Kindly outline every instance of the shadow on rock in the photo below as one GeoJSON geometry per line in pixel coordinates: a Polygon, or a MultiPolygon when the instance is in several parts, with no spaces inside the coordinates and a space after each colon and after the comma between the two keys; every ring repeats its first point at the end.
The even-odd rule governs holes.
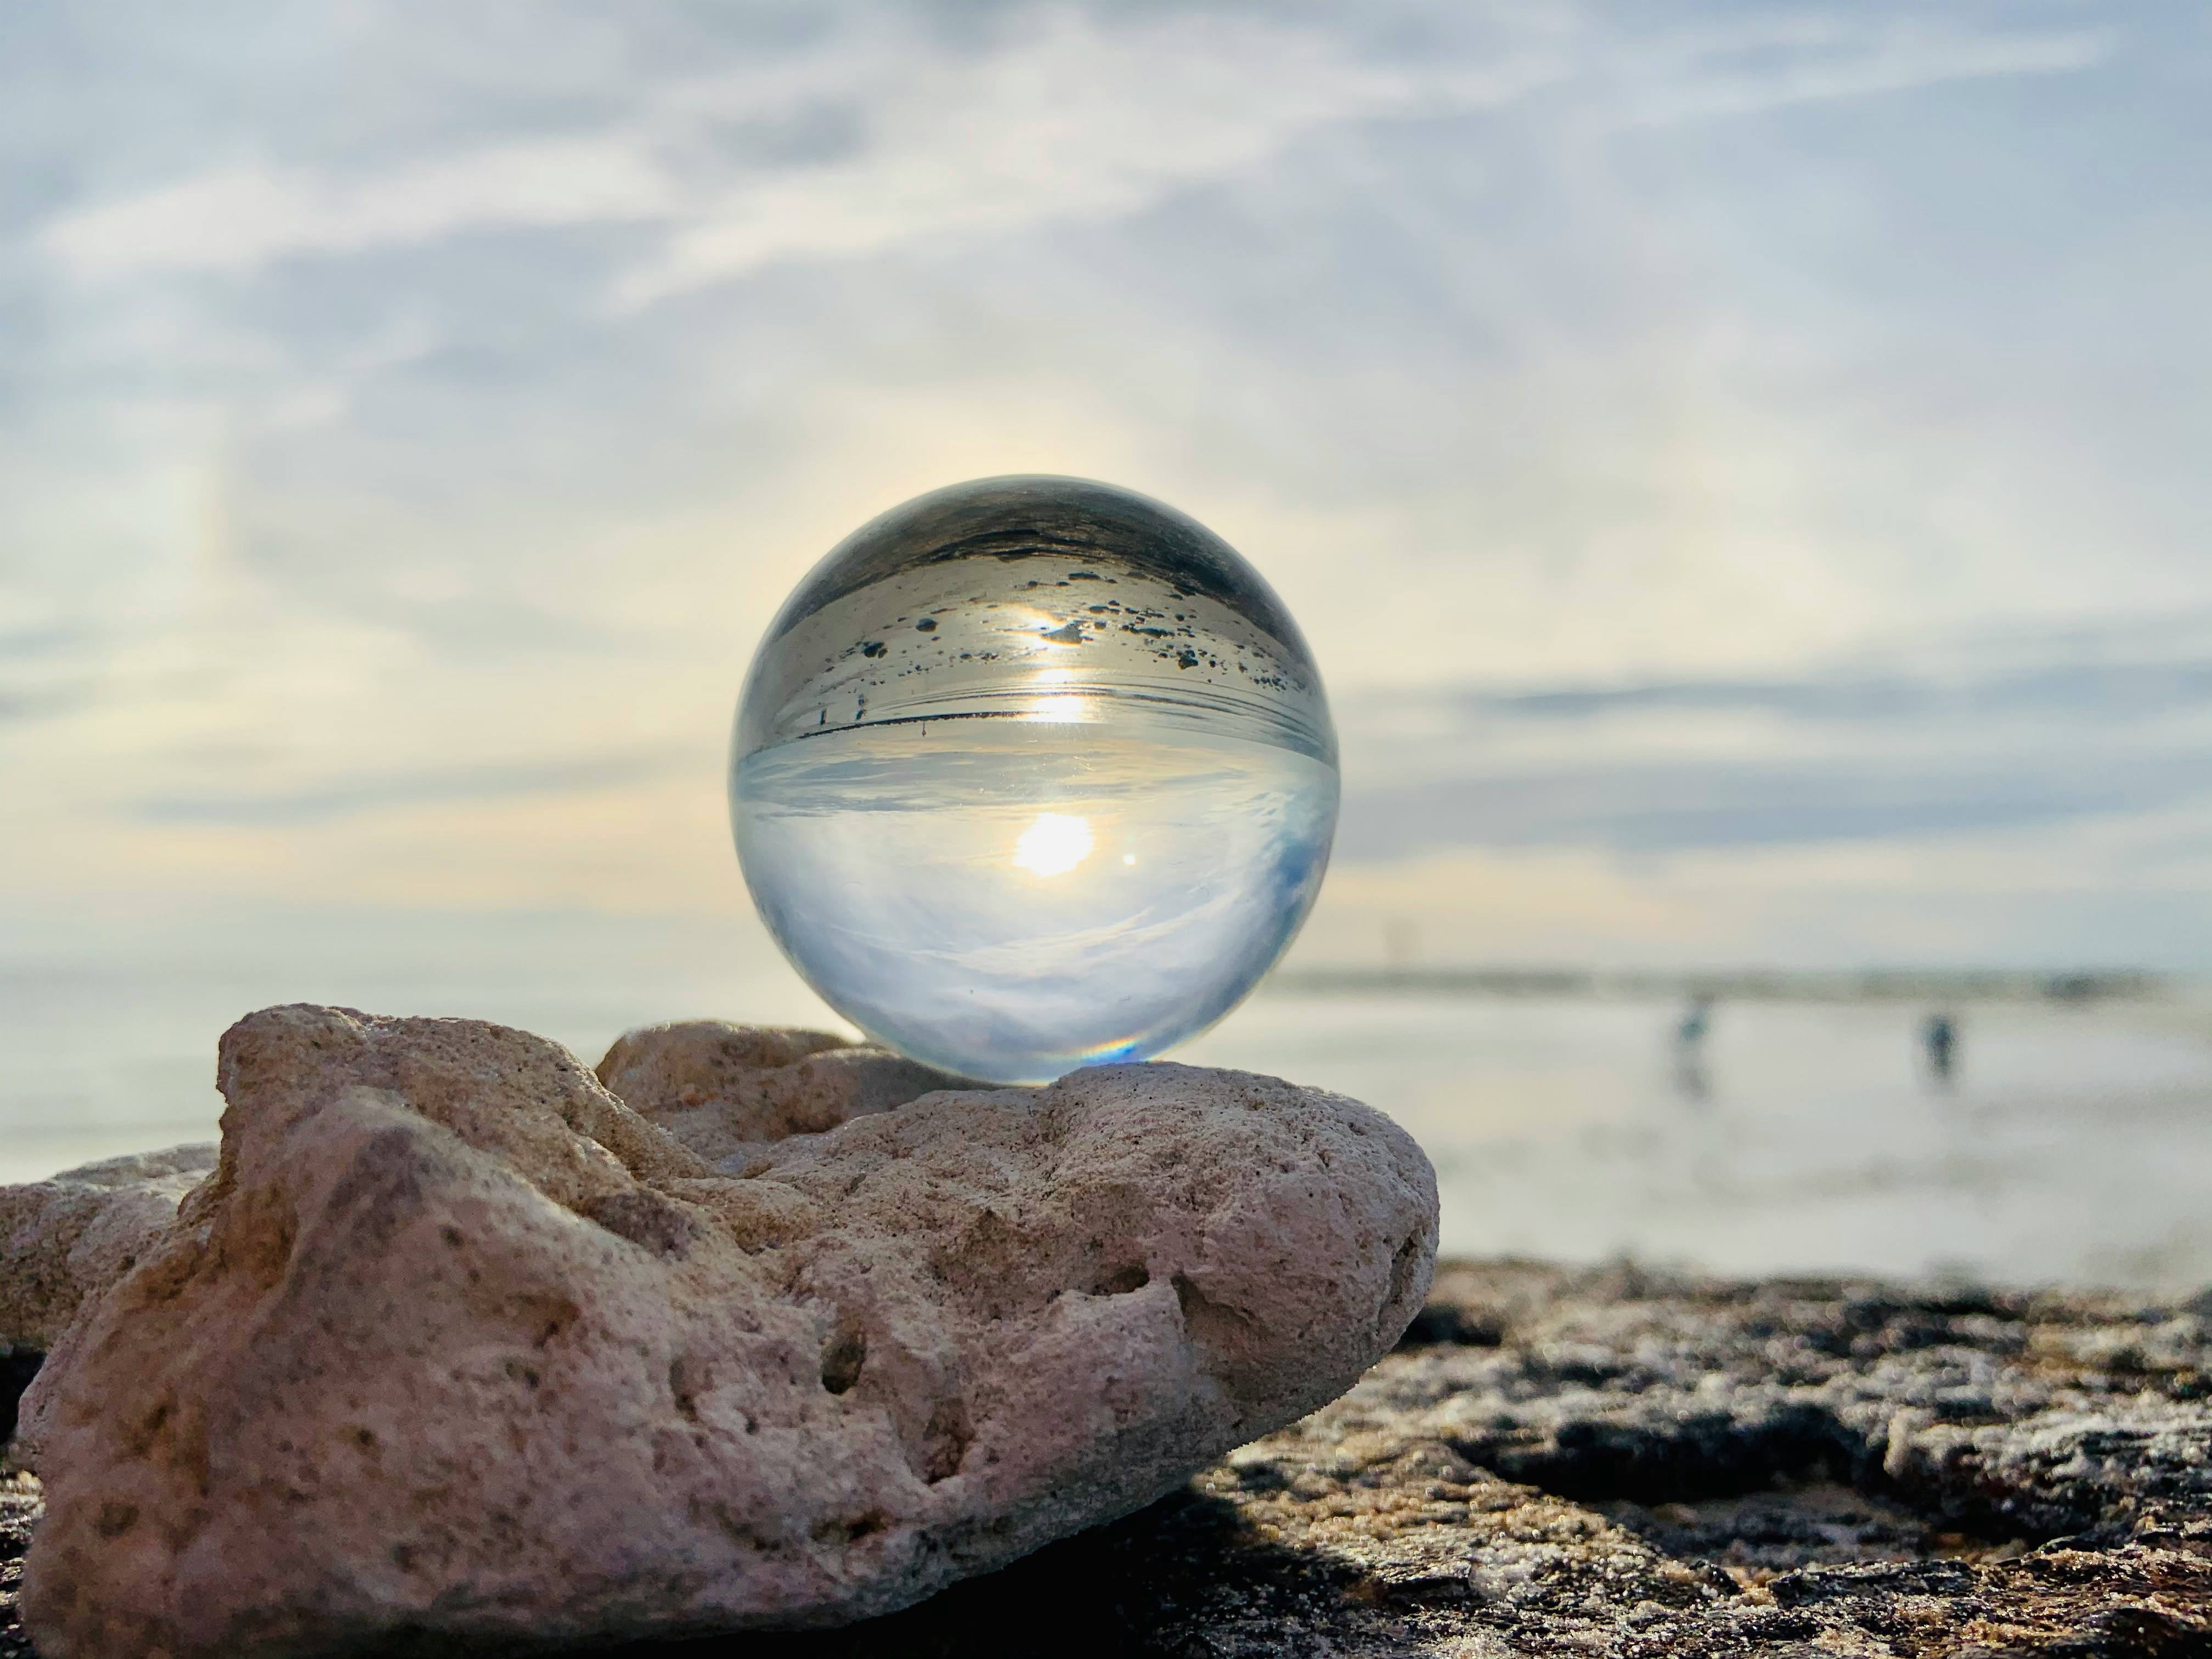
{"type": "Polygon", "coordinates": [[[0,1346],[0,1447],[4,1447],[15,1430],[19,1401],[42,1364],[44,1353],[18,1349],[9,1352],[0,1346]]]}
{"type": "Polygon", "coordinates": [[[1257,1536],[1227,1499],[1185,1491],[1121,1521],[1054,1544],[996,1573],[963,1582],[906,1611],[864,1623],[817,1632],[750,1634],[688,1642],[632,1644],[603,1650],[606,1659],[1113,1659],[1212,1651],[1200,1634],[1237,1618],[1315,1628],[1346,1606],[1358,1576],[1303,1552],[1271,1546],[1257,1536]]]}

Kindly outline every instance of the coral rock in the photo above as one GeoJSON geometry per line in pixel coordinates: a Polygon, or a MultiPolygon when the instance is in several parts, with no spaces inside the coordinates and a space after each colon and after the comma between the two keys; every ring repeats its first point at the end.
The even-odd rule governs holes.
{"type": "Polygon", "coordinates": [[[1042,1091],[945,1091],[754,1148],[731,1174],[621,1102],[562,1048],[526,1034],[472,1022],[383,1019],[295,1006],[250,1016],[224,1038],[222,1158],[162,1242],[72,1324],[25,1397],[23,1437],[47,1503],[22,1583],[23,1621],[48,1659],[304,1654],[466,1636],[532,1644],[845,1621],[884,1612],[1158,1498],[1222,1453],[1334,1397],[1392,1345],[1425,1293],[1436,1236],[1433,1175],[1404,1133],[1358,1103],[1251,1075],[1158,1065],[1093,1068],[1042,1091]]]}
{"type": "Polygon", "coordinates": [[[44,1351],[61,1334],[86,1297],[104,1291],[162,1237],[185,1195],[216,1164],[217,1147],[210,1143],[117,1158],[63,1172],[42,1182],[0,1188],[0,1352],[11,1348],[44,1351]]]}
{"type": "Polygon", "coordinates": [[[889,1110],[936,1090],[979,1086],[929,1068],[883,1048],[850,1045],[830,1033],[744,1027],[717,1020],[663,1024],[633,1030],[617,1041],[597,1068],[599,1080],[623,1103],[712,1161],[742,1158],[757,1146],[798,1134],[825,1132],[854,1117],[889,1110]]]}

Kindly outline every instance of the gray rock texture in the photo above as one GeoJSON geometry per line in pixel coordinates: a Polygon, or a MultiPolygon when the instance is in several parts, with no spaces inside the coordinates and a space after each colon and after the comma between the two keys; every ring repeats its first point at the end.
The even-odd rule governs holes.
{"type": "MultiPolygon", "coordinates": [[[[457,1639],[550,1644],[839,1622],[883,1613],[1158,1498],[1236,1445],[1310,1411],[1354,1382],[1419,1309],[1433,1259],[1436,1194],[1426,1161],[1402,1131],[1358,1103],[1255,1076],[1159,1065],[1093,1068],[1042,1091],[942,1091],[776,1140],[736,1137],[702,1096],[673,1115],[699,1148],[627,1106],[556,1045],[495,1026],[293,1006],[250,1016],[224,1038],[222,1160],[163,1237],[69,1326],[25,1395],[18,1453],[44,1481],[44,1513],[22,1577],[21,1620],[50,1659],[190,1658],[432,1649],[457,1639]]],[[[729,1048],[659,1035],[611,1054],[607,1074],[635,1090],[729,1048]]],[[[805,1065],[766,1046],[761,1072],[805,1065]]]]}
{"type": "MultiPolygon", "coordinates": [[[[1239,1659],[1322,1654],[1345,1659],[1619,1656],[1619,1659],[2201,1659],[2212,1647],[2212,1302],[2154,1306],[2099,1297],[1818,1281],[1741,1283],[1503,1263],[1447,1265],[1405,1343],[1340,1401],[1235,1452],[1161,1503],[891,1616],[836,1631],[691,1646],[599,1648],[601,1655],[672,1659],[1239,1659]]],[[[0,1560],[9,1550],[0,1486],[0,1560]]]]}
{"type": "Polygon", "coordinates": [[[0,1188],[0,1355],[12,1349],[44,1350],[60,1335],[86,1295],[101,1291],[134,1265],[138,1256],[165,1232],[185,1194],[216,1166],[218,1148],[210,1143],[121,1157],[77,1168],[37,1182],[0,1188]]]}

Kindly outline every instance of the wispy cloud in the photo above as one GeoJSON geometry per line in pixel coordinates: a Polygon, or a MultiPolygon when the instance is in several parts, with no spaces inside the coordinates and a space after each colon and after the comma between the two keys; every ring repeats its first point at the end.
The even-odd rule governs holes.
{"type": "Polygon", "coordinates": [[[139,270],[247,271],[288,256],[343,254],[423,243],[468,231],[665,218],[678,209],[678,192],[653,160],[617,137],[523,143],[349,181],[299,170],[245,168],[199,175],[145,194],[64,216],[46,231],[46,244],[63,260],[92,276],[110,276],[139,270]]]}
{"type": "Polygon", "coordinates": [[[883,15],[816,43],[777,74],[723,71],[652,90],[627,118],[592,130],[557,131],[394,167],[331,171],[272,162],[194,174],[138,194],[65,211],[42,229],[40,245],[70,269],[96,278],[160,270],[249,273],[279,259],[356,254],[489,231],[631,225],[657,229],[653,250],[620,269],[611,295],[632,307],[785,262],[859,259],[914,244],[1130,216],[1197,183],[1240,174],[1319,130],[1349,120],[1456,116],[1554,89],[1592,101],[1600,125],[1639,125],[1711,118],[1974,78],[2075,71],[2109,55],[2108,35],[1801,15],[1779,21],[1632,32],[1570,14],[1493,27],[1457,53],[1419,59],[1383,54],[1313,23],[1218,13],[1111,21],[1109,14],[1070,8],[1020,14],[983,47],[933,40],[883,15]],[[760,144],[760,131],[809,113],[851,140],[812,160],[760,144]]]}
{"type": "MultiPolygon", "coordinates": [[[[1190,16],[1109,31],[1082,14],[1064,13],[995,52],[970,61],[938,59],[884,97],[862,153],[831,164],[744,185],[709,201],[655,256],[629,271],[617,288],[620,299],[637,304],[787,259],[862,257],[915,241],[1046,223],[1115,217],[1142,210],[1178,187],[1247,169],[1319,125],[1419,106],[1434,82],[1417,68],[1363,62],[1322,33],[1242,19],[1190,16]]],[[[1515,65],[1480,91],[1501,97],[1558,68],[1515,65]]]]}
{"type": "Polygon", "coordinates": [[[129,809],[134,817],[155,823],[263,825],[310,823],[404,807],[498,800],[529,796],[571,796],[660,780],[696,767],[696,757],[685,752],[655,751],[599,757],[570,757],[544,762],[489,763],[348,776],[338,781],[255,793],[214,790],[142,798],[129,809]]]}
{"type": "Polygon", "coordinates": [[[426,905],[742,903],[713,781],[731,701],[757,629],[808,562],[872,511],[960,475],[1044,469],[1111,477],[1175,500],[1251,553],[1305,623],[1342,705],[1350,775],[1340,892],[1359,905],[1510,911],[1533,951],[1548,928],[1684,930],[1732,883],[1750,956],[1818,907],[1909,933],[1941,890],[1978,883],[1984,906],[1941,927],[2062,958],[2080,915],[2205,882],[2203,633],[1974,655],[1969,635],[2094,613],[2130,618],[2204,605],[2205,215],[2190,154],[2203,44],[2151,11],[2088,13],[2064,0],[1775,3],[1130,5],[604,7],[546,0],[518,8],[366,8],[326,27],[53,8],[11,33],[0,82],[19,161],[0,209],[0,770],[9,781],[3,908],[34,885],[98,902],[343,892],[426,905]],[[2030,926],[2005,907],[2040,882],[2070,894],[2030,926]],[[1868,654],[1913,633],[1935,641],[1924,660],[1868,654]]]}
{"type": "Polygon", "coordinates": [[[1715,119],[1787,107],[1876,96],[1960,81],[2066,74],[2090,68],[2112,57],[2119,40],[2110,28],[1981,28],[1936,15],[1893,19],[1830,11],[1784,11],[1766,21],[1754,16],[1710,32],[1693,29],[1657,42],[1650,57],[1616,70],[1622,87],[1614,117],[1625,127],[1715,119]]]}
{"type": "Polygon", "coordinates": [[[1582,720],[1601,715],[1649,711],[1758,713],[1819,723],[1888,721],[1903,727],[1937,719],[2056,717],[2075,725],[2087,720],[2122,722],[2212,710],[2212,654],[2198,660],[2124,663],[2053,663],[1956,678],[1896,672],[1853,672],[1794,679],[1688,679],[1635,685],[1535,690],[1466,692],[1457,702],[1467,716],[1528,720],[1582,720]]]}
{"type": "Polygon", "coordinates": [[[1352,859],[1397,859],[1451,848],[1590,848],[1636,855],[1702,849],[1824,845],[2043,831],[2094,817],[2152,819],[2166,812],[2212,809],[2212,639],[2201,622],[2190,640],[2163,623],[2142,628],[2138,660],[2082,659],[2081,641],[2046,639],[2039,659],[2016,644],[1985,661],[1954,646],[1940,663],[1843,665],[1790,678],[1674,680],[1604,686],[1427,691],[1353,698],[1345,710],[1346,748],[1356,756],[1340,847],[1352,859]]]}
{"type": "Polygon", "coordinates": [[[1469,776],[1450,775],[1351,795],[1345,811],[1340,850],[1350,859],[1391,859],[1453,847],[1517,848],[1596,847],[1627,854],[1879,841],[2041,829],[2099,815],[2148,814],[2212,797],[2212,741],[2178,756],[2069,752],[2054,766],[2051,757],[1960,757],[1950,764],[1829,757],[1738,765],[1694,760],[1469,776]]]}

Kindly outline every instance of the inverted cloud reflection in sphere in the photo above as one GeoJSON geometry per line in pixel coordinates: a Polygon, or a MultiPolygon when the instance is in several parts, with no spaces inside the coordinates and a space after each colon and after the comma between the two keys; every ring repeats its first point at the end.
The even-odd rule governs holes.
{"type": "Polygon", "coordinates": [[[1236,1006],[1288,945],[1310,907],[1327,864],[1339,800],[1335,740],[1320,680],[1298,630],[1266,582],[1235,551],[1188,518],[1134,493],[1073,478],[1011,477],[975,481],[921,496],[864,526],[808,574],[776,617],[754,660],[739,710],[731,781],[733,830],[746,880],[763,917],[793,963],[825,1000],[874,1039],[945,1070],[995,1082],[1043,1082],[1086,1063],[1146,1058],[1197,1034],[1236,1006]]]}

